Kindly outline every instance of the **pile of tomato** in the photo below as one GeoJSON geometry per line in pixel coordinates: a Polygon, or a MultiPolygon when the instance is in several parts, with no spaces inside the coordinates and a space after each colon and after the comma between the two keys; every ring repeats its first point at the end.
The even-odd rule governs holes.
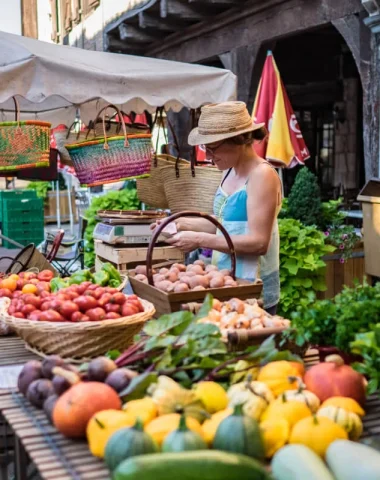
{"type": "Polygon", "coordinates": [[[99,286],[90,282],[84,282],[78,285],[74,284],[55,293],[51,293],[50,288],[51,272],[43,271],[37,275],[29,272],[13,275],[3,280],[0,284],[0,297],[9,297],[11,301],[8,312],[13,317],[38,321],[62,322],[66,321],[75,322],[104,321],[116,319],[133,315],[145,311],[137,295],[125,295],[115,288],[99,286]]]}

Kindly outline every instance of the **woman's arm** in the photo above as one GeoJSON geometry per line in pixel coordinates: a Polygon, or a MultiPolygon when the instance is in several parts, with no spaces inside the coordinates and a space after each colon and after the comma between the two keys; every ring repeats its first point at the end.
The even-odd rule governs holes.
{"type": "Polygon", "coordinates": [[[207,220],[203,218],[191,218],[183,217],[185,218],[180,218],[175,222],[178,231],[187,231],[202,232],[206,232],[210,234],[216,234],[216,228],[214,224],[207,220]]]}
{"type": "MultiPolygon", "coordinates": [[[[231,236],[237,254],[249,254],[257,256],[263,255],[267,252],[271,239],[273,225],[276,218],[276,213],[279,195],[279,180],[276,173],[270,168],[266,166],[260,166],[255,172],[254,177],[252,177],[247,186],[247,191],[248,195],[247,204],[249,234],[231,236]]],[[[219,236],[205,232],[189,232],[185,231],[179,233],[169,240],[169,243],[185,251],[189,251],[199,248],[208,248],[222,252],[229,253],[229,249],[226,241],[223,236],[219,236]]]]}

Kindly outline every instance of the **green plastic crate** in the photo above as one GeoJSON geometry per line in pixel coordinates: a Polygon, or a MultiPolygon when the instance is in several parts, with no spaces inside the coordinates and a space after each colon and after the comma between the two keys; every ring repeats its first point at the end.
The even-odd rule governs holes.
{"type": "Polygon", "coordinates": [[[44,207],[43,200],[38,198],[27,198],[19,200],[7,200],[3,201],[3,212],[2,219],[3,223],[17,223],[22,222],[26,219],[31,222],[36,222],[40,221],[44,219],[44,207]]]}
{"type": "Polygon", "coordinates": [[[0,221],[2,221],[3,203],[6,200],[18,200],[28,198],[37,198],[36,191],[34,190],[0,190],[0,221]]]}
{"type": "Polygon", "coordinates": [[[37,224],[31,223],[18,223],[4,224],[2,231],[4,235],[10,238],[26,236],[24,237],[31,237],[44,235],[44,225],[42,221],[37,224]]]}
{"type": "MultiPolygon", "coordinates": [[[[44,239],[44,235],[42,234],[41,236],[37,235],[34,234],[34,236],[28,237],[23,236],[19,237],[12,237],[12,240],[21,244],[25,246],[31,243],[33,243],[36,245],[40,244],[44,239]]],[[[3,247],[6,248],[11,249],[15,249],[19,247],[17,247],[11,243],[5,240],[3,240],[3,247]]]]}

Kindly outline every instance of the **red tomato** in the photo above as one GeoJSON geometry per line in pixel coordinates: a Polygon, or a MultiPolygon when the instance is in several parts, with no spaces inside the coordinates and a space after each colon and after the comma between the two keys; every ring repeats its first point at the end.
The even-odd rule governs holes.
{"type": "Polygon", "coordinates": [[[129,300],[139,300],[138,296],[134,294],[130,294],[132,295],[128,295],[127,298],[129,300]]]}
{"type": "Polygon", "coordinates": [[[70,301],[67,301],[63,302],[59,309],[59,313],[64,317],[68,319],[70,319],[75,312],[79,312],[79,306],[75,303],[74,302],[69,300],[70,301]]]}
{"type": "Polygon", "coordinates": [[[89,286],[88,284],[87,290],[90,291],[94,291],[98,288],[100,287],[96,284],[89,283],[91,284],[89,286]]]}
{"type": "Polygon", "coordinates": [[[65,320],[64,319],[57,311],[53,310],[47,310],[43,312],[42,312],[40,316],[40,320],[42,321],[57,322],[62,322],[65,320]]]}
{"type": "Polygon", "coordinates": [[[86,315],[89,317],[90,321],[101,321],[105,319],[106,313],[104,309],[97,307],[99,308],[96,308],[90,309],[86,311],[86,315]]]}
{"type": "Polygon", "coordinates": [[[50,297],[50,293],[46,291],[41,291],[39,295],[41,299],[44,299],[50,297]]]}
{"type": "Polygon", "coordinates": [[[112,287],[106,287],[105,290],[107,293],[115,294],[113,293],[117,293],[120,291],[116,288],[112,287]]]}
{"type": "Polygon", "coordinates": [[[104,306],[104,307],[107,313],[111,313],[109,312],[116,313],[121,313],[121,306],[117,304],[113,304],[109,303],[104,306]]]}
{"type": "Polygon", "coordinates": [[[13,292],[12,297],[13,298],[18,298],[22,296],[23,295],[22,291],[17,290],[13,292]]]}
{"type": "Polygon", "coordinates": [[[40,293],[41,292],[43,291],[50,292],[50,283],[42,281],[39,281],[36,285],[40,293]]]}
{"type": "Polygon", "coordinates": [[[144,310],[144,308],[139,300],[127,300],[127,304],[130,305],[132,305],[137,308],[139,312],[143,312],[144,310]]]}
{"type": "Polygon", "coordinates": [[[96,299],[100,299],[105,292],[103,287],[98,287],[98,288],[94,290],[94,296],[96,299]]]}
{"type": "Polygon", "coordinates": [[[34,310],[34,311],[30,313],[27,317],[30,320],[35,321],[39,321],[42,314],[43,313],[39,310],[34,310]]]}
{"type": "Polygon", "coordinates": [[[16,312],[12,315],[17,318],[21,318],[25,319],[25,317],[23,313],[19,312],[16,312]]]}
{"type": "Polygon", "coordinates": [[[139,312],[138,307],[135,306],[129,303],[125,303],[122,307],[122,317],[126,317],[137,314],[139,312]]]}
{"type": "Polygon", "coordinates": [[[73,300],[79,297],[80,296],[79,293],[78,293],[75,291],[68,293],[68,295],[70,298],[70,300],[73,300]]]}
{"type": "Polygon", "coordinates": [[[26,283],[31,284],[32,284],[37,286],[38,282],[39,284],[40,282],[37,278],[33,278],[27,281],[29,282],[26,283]]]}
{"type": "Polygon", "coordinates": [[[15,303],[15,305],[16,311],[20,312],[24,306],[25,304],[25,302],[23,300],[19,299],[17,299],[15,303]]]}
{"type": "Polygon", "coordinates": [[[99,306],[104,308],[105,305],[109,303],[112,297],[112,295],[108,293],[106,293],[102,295],[98,302],[99,306]]]}
{"type": "Polygon", "coordinates": [[[54,274],[52,271],[48,270],[44,270],[39,273],[38,272],[37,278],[41,281],[45,282],[49,282],[53,279],[54,275],[54,274]]]}
{"type": "Polygon", "coordinates": [[[26,304],[21,310],[22,313],[26,316],[27,316],[31,313],[36,310],[36,307],[34,305],[30,304],[26,304]]]}
{"type": "Polygon", "coordinates": [[[1,288],[0,291],[0,298],[4,297],[11,298],[12,298],[12,293],[9,289],[3,288],[1,288]]]}
{"type": "Polygon", "coordinates": [[[25,275],[25,272],[20,272],[18,275],[20,279],[23,279],[25,275]]]}
{"type": "Polygon", "coordinates": [[[113,312],[108,312],[106,315],[105,319],[108,320],[118,319],[121,318],[120,314],[113,312]]]}
{"type": "Polygon", "coordinates": [[[24,278],[29,281],[27,282],[30,283],[32,283],[28,280],[37,279],[37,274],[36,274],[32,272],[25,272],[23,278],[24,278]]]}
{"type": "Polygon", "coordinates": [[[41,306],[42,300],[38,297],[33,294],[26,294],[22,296],[22,300],[27,304],[29,304],[34,305],[38,310],[41,306]]]}
{"type": "Polygon", "coordinates": [[[71,300],[70,299],[68,292],[67,294],[66,294],[59,293],[55,295],[56,300],[63,301],[71,300]]]}
{"type": "Polygon", "coordinates": [[[8,311],[9,315],[13,316],[14,314],[15,312],[16,314],[16,308],[14,304],[13,305],[11,304],[8,309],[8,311]]]}
{"type": "Polygon", "coordinates": [[[85,294],[84,293],[92,283],[87,281],[88,282],[84,282],[78,285],[76,285],[76,291],[81,295],[85,294]]]}
{"type": "Polygon", "coordinates": [[[87,311],[88,310],[96,308],[98,306],[98,302],[94,297],[87,295],[82,295],[75,299],[73,302],[77,304],[79,308],[83,313],[87,311]]]}
{"type": "Polygon", "coordinates": [[[127,298],[123,293],[119,292],[113,294],[111,299],[110,302],[113,303],[120,305],[123,305],[127,300],[127,298]]]}
{"type": "Polygon", "coordinates": [[[71,321],[76,323],[81,322],[83,321],[83,317],[85,317],[86,316],[82,313],[78,311],[75,311],[71,317],[71,321]]]}

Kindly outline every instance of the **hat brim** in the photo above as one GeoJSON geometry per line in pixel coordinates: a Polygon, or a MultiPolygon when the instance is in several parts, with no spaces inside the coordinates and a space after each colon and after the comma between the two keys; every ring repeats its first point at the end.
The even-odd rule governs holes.
{"type": "Polygon", "coordinates": [[[188,139],[188,144],[191,146],[205,145],[218,142],[224,140],[238,136],[242,134],[254,131],[266,126],[265,123],[261,123],[257,124],[253,122],[250,127],[242,130],[233,132],[216,134],[208,135],[202,135],[199,131],[198,127],[193,129],[190,133],[188,139]]]}

